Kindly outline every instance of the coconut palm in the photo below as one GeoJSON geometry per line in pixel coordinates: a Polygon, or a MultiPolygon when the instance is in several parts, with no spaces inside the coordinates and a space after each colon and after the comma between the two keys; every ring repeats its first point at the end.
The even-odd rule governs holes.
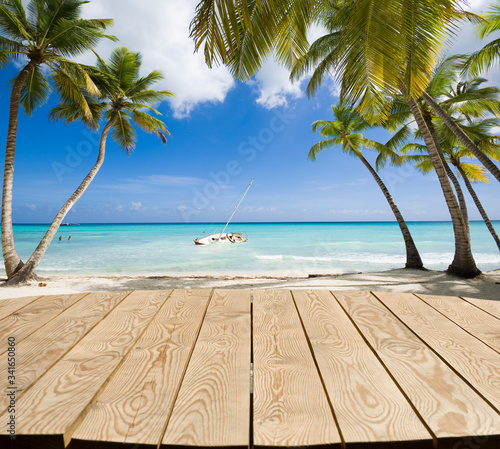
{"type": "MultiPolygon", "coordinates": [[[[439,137],[440,145],[446,159],[446,163],[452,165],[457,171],[459,176],[464,182],[466,187],[487,227],[500,250],[500,239],[493,226],[472,185],[472,182],[481,182],[488,183],[488,176],[484,168],[480,165],[470,162],[472,155],[461,143],[459,139],[442,123],[437,122],[436,131],[439,137]]],[[[496,119],[480,119],[471,122],[466,125],[461,123],[461,127],[477,145],[481,150],[490,155],[493,159],[500,160],[500,145],[498,144],[499,136],[492,134],[492,130],[499,126],[500,122],[496,119]]],[[[401,150],[403,154],[408,154],[409,152],[426,153],[426,147],[416,143],[412,143],[404,146],[401,150]]],[[[416,165],[422,172],[427,173],[433,170],[433,167],[429,160],[428,156],[422,156],[423,159],[416,165]]],[[[461,195],[463,195],[460,186],[458,186],[461,195]]]]}
{"type": "Polygon", "coordinates": [[[314,161],[319,153],[326,149],[341,145],[342,151],[356,157],[363,163],[375,180],[382,191],[397,221],[403,236],[406,248],[406,268],[422,268],[423,264],[415,244],[406,223],[403,218],[389,191],[375,170],[363,155],[362,148],[372,148],[377,150],[383,155],[387,156],[388,149],[378,143],[363,136],[362,132],[370,128],[370,125],[348,105],[341,103],[332,107],[334,121],[329,121],[319,120],[314,122],[312,126],[313,131],[320,133],[325,139],[315,144],[309,151],[309,159],[314,161]]]}
{"type": "MultiPolygon", "coordinates": [[[[474,75],[479,75],[480,73],[484,73],[500,62],[500,37],[492,41],[479,50],[470,55],[464,65],[465,69],[470,71],[474,75]]],[[[497,0],[494,4],[493,3],[484,15],[485,21],[479,23],[478,27],[481,39],[495,32],[500,30],[500,1],[497,0]]]]}
{"type": "Polygon", "coordinates": [[[84,96],[79,88],[77,80],[83,80],[89,92],[95,95],[97,91],[91,80],[78,64],[69,59],[93,48],[101,38],[106,37],[104,30],[113,23],[111,19],[96,19],[86,20],[80,18],[81,8],[88,1],[70,0],[30,0],[25,10],[22,0],[4,0],[0,6],[0,64],[5,64],[11,61],[21,62],[24,66],[13,81],[10,100],[3,187],[1,230],[3,255],[7,276],[10,277],[23,265],[15,249],[12,225],[12,192],[19,106],[21,104],[25,112],[30,115],[36,107],[44,103],[48,98],[51,88],[47,76],[47,72],[56,89],[64,92],[80,105],[85,115],[90,119],[91,112],[84,96]],[[42,70],[42,66],[48,67],[49,71],[42,70]]]}
{"type": "Polygon", "coordinates": [[[262,15],[264,2],[251,2],[247,0],[223,0],[219,2],[200,0],[190,31],[198,48],[205,42],[205,54],[208,64],[221,61],[230,67],[234,76],[242,78],[253,75],[264,59],[274,50],[279,61],[293,63],[299,67],[295,72],[296,76],[305,75],[311,66],[316,67],[318,79],[334,70],[342,85],[341,98],[352,104],[358,104],[358,111],[370,122],[383,122],[389,113],[392,97],[401,92],[407,100],[431,155],[453,223],[456,246],[455,257],[448,271],[467,277],[479,274],[472,255],[467,228],[432,135],[427,126],[415,99],[420,97],[428,85],[432,72],[447,39],[458,21],[470,15],[463,11],[459,0],[424,0],[409,2],[402,0],[359,0],[355,2],[300,0],[291,1],[271,0],[265,3],[270,12],[262,15]],[[297,45],[296,35],[314,21],[318,21],[326,27],[330,40],[323,40],[315,47],[317,59],[309,52],[306,58],[313,59],[309,65],[303,62],[306,47],[297,45]],[[271,23],[276,11],[290,14],[282,16],[282,22],[293,24],[283,28],[290,33],[283,32],[271,23]],[[294,57],[286,59],[278,50],[284,48],[294,57]],[[227,11],[231,11],[232,19],[225,19],[227,11]],[[253,15],[248,15],[253,4],[253,15]]]}
{"type": "Polygon", "coordinates": [[[118,47],[112,53],[108,64],[98,56],[97,69],[92,76],[102,95],[98,98],[85,94],[94,119],[90,120],[78,101],[67,99],[51,111],[51,120],[63,120],[68,124],[78,119],[92,127],[104,115],[106,122],[101,134],[97,161],[80,185],[59,211],[38,246],[25,264],[7,283],[11,284],[25,282],[30,279],[67,213],[89,186],[104,162],[107,138],[109,133],[123,151],[128,154],[135,148],[136,134],[131,121],[143,131],[157,135],[163,143],[167,143],[165,134],[169,135],[164,123],[147,112],[161,115],[152,105],[174,95],[170,91],[155,91],[150,87],[163,78],[160,72],[154,71],[143,77],[138,76],[142,60],[140,54],[131,52],[126,47],[118,47]]]}

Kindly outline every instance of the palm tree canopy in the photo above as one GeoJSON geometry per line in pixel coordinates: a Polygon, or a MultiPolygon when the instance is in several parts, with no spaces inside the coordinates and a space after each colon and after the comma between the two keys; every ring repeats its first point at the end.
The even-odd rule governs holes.
{"type": "Polygon", "coordinates": [[[23,0],[4,0],[0,6],[0,66],[12,61],[22,61],[27,59],[33,68],[22,89],[21,103],[25,112],[30,115],[36,107],[44,103],[47,99],[51,90],[50,84],[40,67],[43,63],[51,69],[51,79],[57,90],[79,102],[86,114],[90,119],[90,111],[81,92],[78,80],[85,83],[89,92],[98,93],[91,79],[79,65],[70,59],[94,47],[102,37],[117,40],[103,32],[113,23],[112,19],[80,19],[82,5],[89,2],[80,0],[29,0],[25,9],[23,0]]]}
{"type": "Polygon", "coordinates": [[[349,105],[342,103],[332,106],[333,120],[331,121],[319,120],[312,123],[312,131],[319,132],[325,139],[315,144],[310,150],[308,156],[310,160],[315,161],[318,154],[327,149],[337,146],[341,146],[343,152],[359,158],[363,156],[363,148],[374,149],[379,153],[377,159],[377,167],[383,166],[388,159],[394,165],[402,165],[402,157],[393,151],[389,147],[378,142],[367,138],[363,134],[363,132],[373,127],[349,105]]]}
{"type": "Polygon", "coordinates": [[[301,58],[292,70],[292,78],[297,79],[314,69],[308,88],[310,96],[315,93],[325,75],[335,74],[340,85],[342,99],[352,104],[359,102],[358,111],[372,123],[386,118],[393,98],[404,88],[408,97],[418,98],[428,86],[446,40],[453,34],[459,21],[464,19],[479,20],[476,16],[462,10],[462,1],[434,0],[415,1],[391,0],[361,0],[354,2],[337,2],[338,7],[323,15],[321,22],[326,28],[328,33],[313,43],[306,54],[301,58]]]}
{"type": "Polygon", "coordinates": [[[307,31],[326,5],[336,3],[330,0],[224,0],[220,1],[208,0],[200,0],[190,27],[191,35],[194,39],[196,52],[203,46],[206,62],[211,68],[213,64],[226,64],[235,78],[245,81],[254,75],[269,55],[273,54],[279,62],[290,68],[308,49],[307,31]]]}
{"type": "MultiPolygon", "coordinates": [[[[500,62],[500,38],[497,38],[484,46],[483,48],[478,51],[471,54],[463,67],[476,76],[489,70],[500,62]]],[[[478,28],[477,26],[481,39],[500,29],[500,0],[497,0],[486,12],[484,16],[486,20],[479,23],[478,28]]]]}
{"type": "MultiPolygon", "coordinates": [[[[130,51],[125,47],[114,48],[108,63],[98,56],[96,68],[86,67],[94,83],[99,87],[100,97],[92,96],[89,92],[85,94],[92,110],[93,124],[105,117],[109,121],[113,116],[112,137],[127,154],[135,148],[136,132],[131,122],[137,126],[143,131],[155,134],[166,144],[165,134],[170,135],[164,123],[159,119],[149,114],[151,112],[161,117],[161,113],[151,106],[175,95],[168,91],[156,91],[151,87],[163,78],[162,74],[157,71],[151,71],[148,75],[141,77],[139,73],[141,65],[141,55],[130,51]]],[[[50,118],[63,120],[67,123],[84,119],[83,114],[78,102],[66,97],[65,100],[51,111],[50,118]]]]}

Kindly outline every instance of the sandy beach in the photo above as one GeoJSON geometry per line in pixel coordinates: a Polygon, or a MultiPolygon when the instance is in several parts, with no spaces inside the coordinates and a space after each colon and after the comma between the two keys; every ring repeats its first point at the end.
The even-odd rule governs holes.
{"type": "Polygon", "coordinates": [[[39,286],[39,282],[23,287],[0,287],[0,300],[17,297],[66,294],[88,292],[168,289],[177,288],[265,288],[308,289],[355,290],[385,291],[429,294],[433,295],[460,296],[496,300],[500,300],[500,270],[485,272],[475,279],[462,279],[448,274],[442,271],[401,269],[387,271],[326,276],[292,277],[249,277],[239,276],[235,277],[213,276],[173,277],[151,276],[118,276],[94,277],[76,276],[72,277],[54,276],[43,278],[39,281],[46,286],[39,286]]]}

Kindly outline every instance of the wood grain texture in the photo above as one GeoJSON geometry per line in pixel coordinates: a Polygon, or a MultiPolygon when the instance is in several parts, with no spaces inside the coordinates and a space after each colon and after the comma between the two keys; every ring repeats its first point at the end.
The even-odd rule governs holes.
{"type": "MultiPolygon", "coordinates": [[[[102,321],[91,331],[32,387],[17,400],[17,435],[51,435],[57,439],[63,437],[65,444],[69,443],[72,433],[81,422],[90,407],[123,358],[132,347],[155,315],[170,293],[170,291],[143,291],[131,293],[102,321]]],[[[4,414],[0,419],[5,421],[8,415],[4,414]]],[[[6,429],[2,427],[0,433],[5,435],[6,429]]]]}
{"type": "Polygon", "coordinates": [[[114,375],[73,436],[73,441],[104,441],[121,443],[157,445],[162,437],[164,428],[171,411],[206,309],[211,290],[175,290],[162,307],[114,375]]]}
{"type": "Polygon", "coordinates": [[[312,291],[296,290],[292,293],[308,336],[346,444],[364,442],[401,442],[427,440],[432,444],[432,437],[401,392],[365,342],[357,330],[329,291],[312,291]]]}
{"type": "MultiPolygon", "coordinates": [[[[471,335],[459,326],[422,301],[416,301],[414,296],[395,293],[377,292],[375,295],[402,321],[439,355],[471,385],[493,405],[500,411],[500,354],[493,350],[471,335]]],[[[449,304],[456,304],[453,297],[449,304]]],[[[445,301],[445,297],[440,300],[445,301]]]]}
{"type": "MultiPolygon", "coordinates": [[[[24,339],[16,345],[16,384],[18,397],[25,391],[68,351],[77,343],[117,305],[131,292],[116,292],[114,293],[92,293],[85,296],[72,307],[66,310],[24,339]]],[[[7,379],[7,357],[0,357],[0,379],[7,379]]],[[[0,395],[0,412],[4,411],[8,403],[8,398],[4,395],[0,395]]]]}
{"type": "Polygon", "coordinates": [[[250,290],[216,290],[211,300],[197,341],[163,438],[162,445],[172,445],[214,447],[249,447],[250,400],[250,371],[251,353],[250,290]]]}
{"type": "Polygon", "coordinates": [[[369,292],[354,292],[344,293],[336,292],[335,296],[354,321],[368,342],[376,352],[402,389],[407,395],[438,440],[444,438],[453,439],[473,435],[500,435],[500,422],[499,415],[436,355],[369,292]]]}
{"type": "Polygon", "coordinates": [[[284,290],[255,290],[253,306],[254,314],[254,334],[253,338],[254,350],[254,412],[253,423],[255,447],[270,447],[326,445],[339,445],[341,440],[334,417],[316,367],[290,293],[284,290]]]}
{"type": "Polygon", "coordinates": [[[417,294],[423,301],[440,312],[454,322],[499,353],[500,353],[500,320],[460,298],[456,297],[445,297],[417,294]]]}
{"type": "Polygon", "coordinates": [[[489,300],[473,298],[466,297],[462,297],[462,299],[468,302],[485,311],[499,319],[500,319],[500,301],[496,300],[489,300]]]}
{"type": "MultiPolygon", "coordinates": [[[[42,297],[4,318],[0,322],[0,341],[4,341],[11,336],[15,337],[17,343],[41,327],[88,294],[83,294],[61,295],[54,295],[42,297]]],[[[0,350],[2,353],[6,351],[6,347],[2,346],[0,350]]]]}
{"type": "Polygon", "coordinates": [[[0,320],[11,314],[17,311],[23,307],[31,303],[40,298],[40,296],[33,296],[31,297],[25,297],[8,299],[4,299],[0,301],[0,320]]]}

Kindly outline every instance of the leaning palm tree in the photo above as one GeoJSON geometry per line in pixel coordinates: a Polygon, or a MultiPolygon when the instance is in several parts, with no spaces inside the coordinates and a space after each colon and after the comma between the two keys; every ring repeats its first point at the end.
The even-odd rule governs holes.
{"type": "Polygon", "coordinates": [[[455,256],[447,271],[466,277],[472,277],[480,274],[472,254],[468,224],[464,217],[459,203],[452,188],[436,137],[417,100],[424,95],[431,79],[446,32],[446,27],[464,16],[456,7],[458,3],[451,1],[438,4],[431,1],[411,2],[406,9],[397,1],[391,0],[381,7],[389,8],[388,15],[384,16],[377,12],[373,18],[369,13],[368,2],[361,2],[366,8],[362,13],[360,2],[351,2],[335,11],[324,22],[329,33],[313,43],[308,51],[298,62],[292,72],[292,77],[299,78],[314,69],[307,89],[310,95],[314,94],[324,77],[335,70],[341,83],[341,97],[345,101],[358,102],[357,111],[371,122],[384,123],[390,115],[395,96],[402,95],[417,124],[426,145],[440,183],[453,225],[455,240],[455,256]],[[394,16],[394,11],[400,11],[401,17],[394,16]],[[445,3],[449,9],[442,9],[445,3]],[[402,46],[399,50],[394,46],[402,46]]]}
{"type": "Polygon", "coordinates": [[[382,153],[387,153],[388,149],[376,142],[365,138],[361,133],[371,126],[350,107],[341,103],[332,107],[334,121],[329,121],[319,120],[314,122],[312,126],[313,131],[318,131],[326,139],[317,143],[310,149],[308,157],[312,160],[316,160],[317,154],[328,148],[342,145],[342,151],[356,157],[363,163],[375,180],[382,191],[397,221],[403,236],[406,248],[406,268],[422,268],[423,264],[415,244],[405,221],[401,213],[384,183],[375,170],[363,155],[362,149],[368,147],[375,149],[382,153]]]}
{"type": "MultiPolygon", "coordinates": [[[[437,122],[436,129],[445,158],[446,162],[456,169],[460,178],[464,181],[466,187],[497,246],[500,251],[500,239],[472,185],[479,182],[488,183],[488,176],[484,167],[470,161],[472,154],[465,148],[457,137],[442,123],[437,122]]],[[[499,136],[492,134],[492,130],[500,125],[499,121],[495,119],[481,119],[460,126],[476,144],[483,151],[494,159],[500,160],[500,147],[498,143],[499,136]]],[[[425,155],[426,147],[417,143],[411,143],[405,145],[401,150],[402,154],[416,153],[421,155],[422,160],[417,163],[416,167],[424,173],[428,173],[434,169],[429,157],[425,155]]],[[[457,194],[463,196],[462,190],[458,184],[457,194]]],[[[463,218],[467,220],[466,207],[461,208],[466,211],[463,218]]],[[[415,137],[419,137],[417,132],[415,137]]]]}
{"type": "Polygon", "coordinates": [[[22,283],[32,279],[35,270],[51,242],[64,218],[76,201],[81,197],[96,175],[104,162],[107,138],[110,132],[122,150],[128,154],[135,148],[136,133],[130,121],[146,132],[155,134],[166,144],[165,134],[169,135],[164,123],[151,115],[147,111],[161,115],[152,105],[174,95],[168,91],[158,91],[151,89],[152,85],[163,78],[161,73],[155,70],[143,77],[139,76],[141,61],[140,54],[131,52],[125,47],[118,47],[112,53],[108,64],[98,56],[97,69],[92,76],[99,87],[101,97],[97,98],[87,95],[87,100],[93,114],[90,120],[78,101],[67,99],[51,111],[51,118],[63,120],[68,124],[76,120],[81,120],[92,128],[103,114],[107,121],[101,134],[97,161],[80,185],[59,211],[38,246],[25,264],[8,280],[8,284],[22,283]]]}
{"type": "Polygon", "coordinates": [[[89,2],[78,0],[30,0],[25,10],[22,0],[4,0],[0,6],[0,65],[13,61],[25,64],[13,81],[10,100],[3,187],[1,230],[3,257],[7,276],[11,277],[23,265],[15,249],[12,225],[12,193],[19,107],[20,103],[28,115],[47,100],[51,89],[47,73],[58,91],[63,91],[80,105],[84,114],[90,119],[91,112],[84,96],[79,88],[77,80],[83,80],[89,92],[95,95],[97,91],[90,78],[78,64],[69,59],[93,48],[102,37],[109,37],[102,32],[113,23],[111,19],[81,19],[81,6],[89,2]],[[48,67],[49,71],[42,70],[42,66],[48,67]]]}
{"type": "Polygon", "coordinates": [[[203,44],[207,63],[222,62],[230,68],[234,76],[243,80],[254,74],[268,55],[274,52],[278,59],[290,68],[299,63],[301,69],[296,72],[297,76],[307,74],[312,66],[321,71],[320,76],[334,72],[342,85],[341,98],[352,104],[358,104],[358,110],[364,118],[371,122],[383,122],[389,112],[393,96],[401,92],[409,103],[433,161],[453,223],[456,246],[455,257],[448,270],[465,278],[480,274],[473,258],[467,228],[441,160],[435,140],[426,125],[415,99],[420,97],[426,88],[446,42],[458,21],[473,16],[463,11],[460,0],[422,0],[409,2],[405,0],[360,0],[353,2],[334,2],[327,0],[271,0],[267,2],[255,2],[247,0],[200,0],[191,27],[197,49],[203,44]],[[319,21],[328,31],[330,39],[322,41],[316,48],[322,53],[308,65],[301,62],[307,48],[303,40],[304,32],[314,21],[319,21]],[[274,24],[276,17],[283,27],[274,24]]]}

